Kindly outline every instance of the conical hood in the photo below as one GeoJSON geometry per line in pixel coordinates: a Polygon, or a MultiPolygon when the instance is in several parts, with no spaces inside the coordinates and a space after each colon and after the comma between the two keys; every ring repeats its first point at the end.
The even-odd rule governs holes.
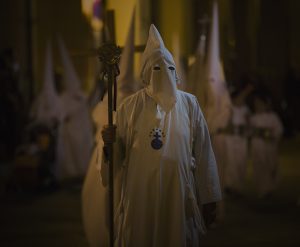
{"type": "Polygon", "coordinates": [[[206,80],[208,82],[207,86],[207,97],[206,106],[204,111],[207,123],[209,127],[211,134],[221,129],[226,127],[229,121],[231,112],[231,103],[228,91],[226,85],[223,67],[220,61],[219,41],[218,18],[218,8],[217,3],[218,2],[214,1],[213,6],[211,29],[208,50],[208,58],[206,67],[207,71],[206,80]]]}
{"type": "Polygon", "coordinates": [[[143,82],[146,86],[146,91],[149,96],[161,107],[163,111],[168,112],[172,109],[175,104],[177,100],[177,81],[176,68],[175,63],[171,54],[166,48],[162,39],[158,31],[152,23],[149,31],[149,35],[145,50],[142,56],[141,71],[141,77],[143,82]]]}
{"type": "Polygon", "coordinates": [[[149,69],[153,63],[160,58],[163,57],[170,63],[172,63],[175,67],[175,63],[173,58],[171,54],[167,49],[165,46],[161,36],[156,28],[152,23],[149,30],[149,34],[146,46],[143,55],[142,53],[141,66],[141,79],[142,77],[144,83],[147,84],[150,82],[150,74],[151,70],[149,69]]]}
{"type": "Polygon", "coordinates": [[[62,38],[59,37],[58,39],[58,43],[61,55],[63,65],[64,73],[64,80],[65,84],[66,92],[71,93],[71,94],[81,92],[81,83],[79,78],[76,72],[71,59],[66,48],[62,39],[62,38]]]}
{"type": "Polygon", "coordinates": [[[52,56],[52,50],[51,43],[48,41],[46,49],[45,61],[44,78],[44,83],[42,89],[40,93],[33,104],[31,111],[31,115],[35,122],[42,122],[48,124],[52,123],[53,119],[60,120],[61,118],[61,106],[58,94],[57,94],[54,83],[54,76],[52,56]]]}
{"type": "Polygon", "coordinates": [[[122,54],[120,62],[120,74],[118,78],[118,91],[126,92],[128,91],[132,92],[135,88],[134,77],[134,52],[135,46],[134,48],[135,27],[135,10],[134,8],[131,20],[127,37],[125,45],[122,54]]]}
{"type": "Polygon", "coordinates": [[[212,20],[210,34],[208,49],[207,64],[206,63],[207,74],[207,78],[212,85],[214,90],[217,90],[217,92],[224,89],[224,86],[225,80],[222,66],[220,62],[219,40],[219,29],[218,10],[218,6],[216,1],[214,1],[213,5],[212,16],[212,20]]]}

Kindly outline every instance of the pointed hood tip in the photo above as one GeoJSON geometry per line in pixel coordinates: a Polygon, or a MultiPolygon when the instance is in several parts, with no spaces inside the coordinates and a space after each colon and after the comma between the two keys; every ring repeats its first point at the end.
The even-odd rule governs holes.
{"type": "Polygon", "coordinates": [[[149,82],[149,76],[147,72],[145,71],[149,70],[149,62],[153,63],[153,59],[151,59],[151,57],[153,58],[163,56],[171,63],[176,67],[175,64],[174,60],[172,55],[166,47],[165,48],[164,42],[159,32],[153,23],[152,25],[151,23],[149,30],[149,34],[145,49],[142,55],[141,64],[140,76],[145,85],[149,82]]]}
{"type": "Polygon", "coordinates": [[[150,30],[155,29],[157,28],[155,26],[152,22],[150,25],[150,30]]]}
{"type": "Polygon", "coordinates": [[[161,35],[158,30],[155,26],[156,25],[152,24],[150,26],[149,33],[149,37],[152,41],[154,46],[157,46],[157,48],[165,48],[165,46],[162,38],[161,35]]]}

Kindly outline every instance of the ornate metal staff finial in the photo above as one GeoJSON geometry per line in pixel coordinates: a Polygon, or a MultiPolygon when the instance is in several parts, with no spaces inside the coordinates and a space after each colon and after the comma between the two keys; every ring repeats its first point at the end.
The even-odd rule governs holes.
{"type": "Polygon", "coordinates": [[[115,45],[116,44],[107,43],[100,46],[100,48],[98,50],[98,54],[99,60],[103,62],[105,65],[112,66],[116,65],[119,63],[121,55],[121,48],[115,45]]]}

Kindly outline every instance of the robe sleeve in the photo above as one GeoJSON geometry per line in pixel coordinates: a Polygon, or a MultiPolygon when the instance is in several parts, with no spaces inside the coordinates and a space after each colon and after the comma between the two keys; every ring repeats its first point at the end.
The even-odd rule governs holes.
{"type": "MultiPolygon", "coordinates": [[[[125,120],[122,116],[122,112],[117,112],[116,116],[115,117],[115,123],[117,127],[116,132],[116,142],[114,143],[113,150],[113,154],[114,178],[115,182],[117,185],[117,187],[121,186],[121,175],[122,165],[125,158],[125,145],[124,147],[125,131],[126,127],[123,125],[127,125],[125,120]]],[[[98,150],[99,154],[101,153],[101,165],[100,172],[103,186],[107,187],[108,183],[108,174],[109,166],[107,158],[107,154],[102,150],[98,150]]]]}
{"type": "Polygon", "coordinates": [[[196,98],[194,98],[192,114],[192,119],[193,141],[192,148],[193,154],[195,161],[195,169],[194,174],[197,194],[199,204],[204,204],[221,200],[221,192],[218,173],[217,166],[213,150],[211,144],[210,137],[206,122],[203,115],[196,98]]]}

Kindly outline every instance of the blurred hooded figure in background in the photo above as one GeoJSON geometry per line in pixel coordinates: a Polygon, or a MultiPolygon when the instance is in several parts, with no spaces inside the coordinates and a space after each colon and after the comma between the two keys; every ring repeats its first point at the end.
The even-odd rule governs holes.
{"type": "Polygon", "coordinates": [[[248,147],[249,127],[249,123],[250,111],[246,104],[247,98],[254,88],[251,84],[247,84],[240,89],[236,89],[231,95],[232,105],[232,112],[229,124],[227,127],[226,134],[227,162],[224,176],[225,189],[224,187],[225,192],[231,196],[238,197],[242,195],[245,183],[247,171],[248,147]]]}
{"type": "Polygon", "coordinates": [[[252,131],[252,135],[250,149],[253,167],[253,175],[258,195],[261,198],[266,198],[270,197],[276,187],[279,178],[278,169],[279,164],[278,149],[279,142],[283,132],[283,127],[280,119],[276,112],[271,109],[270,99],[268,97],[265,93],[256,91],[254,94],[253,99],[254,112],[250,119],[250,124],[252,131]]]}
{"type": "Polygon", "coordinates": [[[34,101],[31,108],[30,113],[30,117],[34,123],[41,123],[46,125],[49,127],[54,127],[62,121],[63,115],[62,110],[61,101],[55,87],[54,79],[54,75],[52,53],[52,47],[49,41],[46,48],[46,56],[44,76],[44,81],[43,86],[40,92],[34,101]]]}
{"type": "Polygon", "coordinates": [[[93,146],[93,131],[92,124],[87,101],[87,98],[81,88],[81,83],[73,65],[71,59],[63,42],[62,39],[59,39],[59,47],[62,59],[62,62],[64,70],[64,74],[65,90],[61,93],[60,97],[62,105],[63,114],[62,133],[58,141],[59,148],[58,153],[58,158],[59,162],[57,174],[60,179],[79,177],[83,177],[86,173],[93,146]]]}
{"type": "MultiPolygon", "coordinates": [[[[204,81],[206,85],[199,88],[205,89],[205,94],[201,93],[200,95],[206,95],[202,105],[205,118],[206,118],[211,138],[213,148],[218,166],[221,189],[223,193],[225,182],[225,172],[228,160],[226,142],[226,131],[231,115],[232,104],[230,99],[229,92],[227,88],[223,66],[220,59],[219,34],[219,29],[218,8],[217,1],[214,1],[212,11],[212,20],[208,46],[207,59],[205,67],[205,72],[204,81]]],[[[217,220],[223,220],[224,216],[224,206],[223,201],[218,204],[217,220]]],[[[200,100],[201,104],[202,100],[200,100]]]]}
{"type": "Polygon", "coordinates": [[[47,168],[49,175],[51,174],[51,177],[55,176],[58,168],[58,159],[57,155],[58,151],[57,139],[62,135],[62,127],[63,115],[62,104],[59,96],[55,86],[55,82],[53,66],[52,50],[52,46],[49,40],[46,47],[45,62],[44,79],[43,86],[37,97],[34,100],[30,110],[30,115],[31,121],[28,127],[33,132],[35,132],[36,138],[38,140],[42,138],[49,138],[49,143],[48,148],[42,148],[42,152],[44,157],[41,167],[47,168]],[[48,152],[52,154],[50,156],[48,152]]]}
{"type": "MultiPolygon", "coordinates": [[[[114,199],[118,205],[115,214],[115,246],[165,246],[199,246],[199,236],[205,233],[206,227],[215,219],[215,202],[221,200],[221,194],[216,163],[206,123],[195,96],[184,92],[177,89],[177,79],[175,64],[172,56],[166,48],[160,35],[155,26],[151,25],[145,50],[142,57],[141,72],[144,88],[126,99],[117,110],[116,121],[116,132],[114,136],[114,128],[107,127],[103,129],[102,136],[105,143],[112,142],[115,136],[116,141],[114,157],[114,176],[115,190],[120,191],[120,196],[114,199]]],[[[102,182],[106,187],[108,166],[104,155],[102,165],[102,182]]]]}

